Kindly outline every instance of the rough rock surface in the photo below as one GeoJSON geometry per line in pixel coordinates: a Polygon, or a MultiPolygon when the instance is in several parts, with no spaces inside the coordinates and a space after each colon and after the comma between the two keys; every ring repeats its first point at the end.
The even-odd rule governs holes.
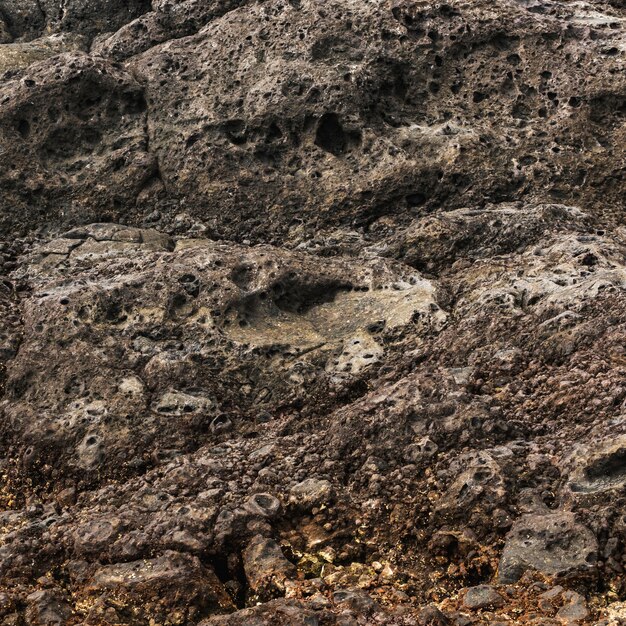
{"type": "Polygon", "coordinates": [[[310,0],[0,0],[0,625],[454,625],[617,626],[626,623],[626,232],[623,221],[626,192],[626,7],[621,0],[340,0],[330,3],[310,0]]]}

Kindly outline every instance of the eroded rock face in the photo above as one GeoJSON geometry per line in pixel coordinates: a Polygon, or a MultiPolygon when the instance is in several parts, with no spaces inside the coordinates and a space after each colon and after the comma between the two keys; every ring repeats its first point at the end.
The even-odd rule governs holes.
{"type": "MultiPolygon", "coordinates": [[[[480,580],[498,583],[484,609],[502,614],[516,606],[547,606],[538,593],[519,597],[502,587],[523,577],[546,576],[565,584],[595,585],[601,567],[618,567],[621,520],[612,516],[608,534],[598,534],[598,521],[612,510],[621,484],[621,404],[619,355],[625,280],[620,232],[584,234],[590,216],[568,207],[528,208],[526,213],[559,225],[551,235],[529,226],[533,236],[520,248],[494,258],[476,251],[473,263],[464,262],[465,251],[442,278],[427,278],[409,266],[381,257],[369,246],[358,259],[172,236],[153,230],[101,223],[76,228],[42,244],[18,243],[22,256],[9,257],[4,305],[18,312],[5,334],[16,342],[6,356],[2,441],[7,454],[1,576],[6,580],[39,580],[55,563],[66,562],[74,593],[89,598],[90,611],[79,614],[97,624],[147,617],[151,600],[123,582],[125,568],[172,553],[200,558],[198,566],[219,574],[210,608],[192,594],[182,610],[178,593],[158,609],[194,624],[209,614],[278,596],[312,598],[307,604],[265,605],[258,615],[324,616],[331,623],[339,609],[337,589],[365,588],[400,606],[428,590],[427,574],[448,562],[444,578],[450,585],[480,580]],[[423,568],[411,566],[412,545],[433,559],[423,568]],[[587,415],[594,429],[578,429],[571,415],[587,415]],[[588,438],[608,442],[590,454],[588,438]],[[402,555],[391,547],[400,541],[408,546],[402,555]],[[123,608],[111,600],[123,594],[123,608]]],[[[402,619],[408,605],[397,615],[355,600],[350,610],[358,617],[383,612],[380,619],[402,619]]],[[[466,608],[443,602],[445,620],[466,608]]],[[[231,619],[258,619],[245,611],[231,619]]]]}
{"type": "MultiPolygon", "coordinates": [[[[127,19],[120,32],[96,40],[92,53],[113,66],[121,59],[142,87],[146,106],[145,145],[126,144],[127,154],[119,155],[117,166],[141,163],[146,150],[157,164],[141,182],[119,179],[105,195],[110,218],[142,219],[136,207],[158,202],[183,206],[221,235],[277,242],[287,237],[301,244],[327,228],[353,225],[367,229],[391,214],[405,223],[445,202],[447,209],[518,199],[548,199],[592,206],[599,213],[614,217],[620,203],[621,159],[624,77],[621,56],[623,16],[620,9],[597,3],[541,3],[532,6],[508,1],[424,5],[418,2],[357,3],[346,0],[321,9],[317,2],[155,2],[152,11],[141,3],[94,7],[82,0],[66,3],[62,20],[47,10],[44,18],[61,29],[79,33],[113,29],[127,19]],[[105,14],[109,29],[97,24],[105,14]]],[[[3,201],[12,207],[19,200],[22,211],[11,223],[32,225],[31,216],[57,186],[50,180],[41,192],[22,191],[18,200],[2,185],[3,201]]],[[[42,98],[54,99],[55,65],[50,60],[32,78],[26,69],[22,80],[35,81],[42,98]]],[[[82,180],[64,180],[62,198],[49,204],[69,206],[81,192],[82,180]]],[[[106,136],[90,135],[87,148],[95,153],[108,152],[106,136]]],[[[38,24],[37,15],[6,6],[3,14],[38,24]]],[[[80,90],[64,97],[72,107],[86,108],[80,90]]],[[[67,210],[54,221],[85,221],[85,216],[67,210]]],[[[53,171],[66,155],[55,155],[43,168],[53,171]]],[[[86,151],[82,134],[64,139],[86,151]]],[[[15,155],[22,169],[31,157],[15,155]]],[[[37,146],[45,146],[46,137],[32,137],[37,146]]],[[[14,143],[15,137],[6,137],[1,144],[14,143]]],[[[1,90],[11,95],[10,83],[1,90]]]]}
{"type": "Polygon", "coordinates": [[[499,566],[499,581],[504,582],[516,582],[527,569],[536,569],[546,574],[559,577],[574,576],[583,576],[592,568],[597,556],[597,542],[590,530],[576,523],[573,514],[545,514],[528,515],[519,519],[509,533],[499,566]]]}
{"type": "Polygon", "coordinates": [[[81,213],[88,203],[92,217],[102,216],[145,188],[158,171],[156,160],[147,150],[145,101],[142,89],[128,72],[101,59],[78,53],[68,53],[30,67],[27,76],[17,76],[2,83],[2,108],[0,115],[0,138],[5,166],[0,174],[4,208],[0,220],[4,232],[23,217],[48,215],[46,223],[55,223],[55,215],[81,213]],[[35,197],[39,198],[35,204],[30,203],[35,197]]]}
{"type": "Polygon", "coordinates": [[[1,0],[0,5],[0,12],[7,29],[13,37],[31,39],[46,31],[71,32],[92,36],[98,33],[115,30],[150,8],[150,0],[62,0],[58,2],[51,0],[1,0]]]}
{"type": "Polygon", "coordinates": [[[626,231],[623,227],[626,15],[620,2],[557,0],[322,2],[310,0],[0,2],[0,625],[311,624],[480,625],[510,623],[618,626],[624,618],[626,439],[626,231]]]}
{"type": "MultiPolygon", "coordinates": [[[[602,144],[603,172],[585,168],[584,190],[575,195],[603,205],[616,189],[605,179],[606,169],[619,168],[618,146],[621,85],[610,95],[590,60],[564,61],[578,56],[579,37],[593,28],[600,38],[588,44],[606,51],[620,42],[621,15],[602,14],[588,6],[554,5],[542,13],[512,2],[443,4],[339,2],[321,10],[317,2],[251,4],[207,25],[197,36],[166,44],[130,62],[146,85],[152,132],[151,143],[162,165],[162,174],[167,188],[184,196],[188,207],[201,203],[226,213],[234,202],[241,208],[234,223],[217,214],[215,227],[226,233],[255,233],[261,224],[268,234],[302,225],[373,224],[382,213],[420,214],[447,200],[448,207],[492,199],[525,197],[531,188],[553,198],[574,200],[573,191],[560,189],[558,172],[570,171],[576,149],[590,132],[602,144]],[[176,80],[158,84],[163,73],[184,79],[190,87],[180,98],[172,95],[176,80]],[[570,77],[559,75],[559,62],[567,64],[570,77]],[[175,99],[176,115],[170,116],[167,104],[175,99]],[[255,208],[261,198],[266,211],[261,214],[255,208]],[[596,175],[601,196],[591,189],[596,175]],[[549,161],[539,152],[552,151],[549,161]]],[[[597,51],[608,73],[615,58],[597,51]]],[[[623,73],[618,70],[613,81],[623,82],[623,73]]]]}
{"type": "Polygon", "coordinates": [[[273,414],[288,407],[305,404],[384,361],[386,353],[395,351],[393,337],[419,317],[427,332],[444,324],[446,316],[436,303],[433,285],[414,270],[380,259],[360,264],[347,259],[321,263],[317,258],[267,247],[253,248],[196,239],[176,241],[155,231],[101,224],[76,229],[34,251],[27,266],[36,273],[24,280],[42,281],[31,293],[32,307],[23,320],[21,351],[7,370],[6,414],[18,445],[22,446],[24,471],[32,477],[48,478],[70,472],[85,480],[141,470],[159,450],[184,450],[199,445],[205,436],[224,431],[227,423],[247,430],[247,418],[256,421],[261,410],[273,414]],[[58,384],[40,395],[52,371],[58,384]],[[49,354],[45,370],[38,366],[42,350],[49,354]],[[237,354],[237,365],[229,360],[237,354]]]}

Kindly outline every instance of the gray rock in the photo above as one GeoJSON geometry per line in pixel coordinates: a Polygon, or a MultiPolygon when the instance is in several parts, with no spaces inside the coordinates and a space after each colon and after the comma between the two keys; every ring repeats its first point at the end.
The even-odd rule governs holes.
{"type": "Polygon", "coordinates": [[[508,535],[499,565],[498,578],[501,583],[515,583],[526,570],[536,570],[544,574],[557,577],[566,577],[570,575],[583,575],[592,573],[597,559],[597,542],[593,532],[575,520],[575,515],[571,513],[549,513],[551,514],[525,515],[516,522],[508,535]]]}
{"type": "Polygon", "coordinates": [[[488,585],[479,585],[468,589],[463,598],[463,602],[464,606],[472,610],[492,608],[498,608],[504,605],[505,601],[503,597],[492,587],[488,585]]]}
{"type": "Polygon", "coordinates": [[[31,593],[27,596],[26,601],[27,606],[25,614],[29,624],[33,626],[62,626],[70,620],[73,612],[67,598],[61,592],[50,590],[42,590],[31,593]]]}
{"type": "Polygon", "coordinates": [[[328,504],[334,495],[334,491],[330,481],[311,478],[307,478],[290,489],[290,503],[308,511],[323,504],[328,504]]]}

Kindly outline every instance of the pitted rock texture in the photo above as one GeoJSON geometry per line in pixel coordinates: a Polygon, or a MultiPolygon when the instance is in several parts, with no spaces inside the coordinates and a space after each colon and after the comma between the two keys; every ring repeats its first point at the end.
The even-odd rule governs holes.
{"type": "MultiPolygon", "coordinates": [[[[92,61],[79,57],[61,63],[75,72],[59,76],[58,62],[50,61],[16,72],[2,87],[0,98],[8,98],[15,122],[0,143],[23,174],[3,183],[0,196],[11,212],[3,220],[12,227],[31,227],[44,206],[51,213],[47,223],[72,223],[103,218],[142,220],[157,203],[172,217],[172,203],[199,217],[215,235],[280,243],[286,238],[301,243],[337,226],[356,226],[366,232],[391,215],[404,223],[443,204],[449,209],[517,199],[550,200],[591,206],[608,219],[619,215],[623,177],[623,10],[607,4],[542,2],[356,2],[345,0],[322,8],[316,1],[288,2],[160,2],[108,38],[102,33],[92,45],[92,61]],[[32,101],[51,101],[70,79],[73,87],[63,96],[71,111],[38,116],[44,107],[32,101]],[[125,121],[132,122],[134,114],[143,121],[140,141],[128,138],[125,121]],[[110,160],[104,185],[100,167],[87,168],[88,154],[110,160]],[[59,135],[59,148],[50,154],[48,133],[37,132],[39,122],[59,135]],[[117,79],[119,60],[133,77],[117,79]],[[111,147],[103,122],[119,141],[111,147]],[[87,200],[85,187],[99,189],[87,200]],[[18,85],[29,84],[27,95],[18,85]]],[[[5,6],[8,23],[17,23],[25,10],[5,6]]],[[[112,28],[120,17],[115,6],[99,8],[97,18],[108,11],[112,28]]],[[[53,12],[45,14],[62,32],[72,24],[53,20],[53,12]]],[[[90,4],[76,0],[85,14],[94,13],[90,4]]]]}
{"type": "Polygon", "coordinates": [[[14,38],[32,39],[45,32],[74,32],[80,34],[91,35],[117,29],[150,8],[150,0],[15,0],[1,0],[0,5],[0,13],[8,31],[14,38]]]}
{"type": "Polygon", "coordinates": [[[433,285],[412,268],[385,260],[360,261],[339,259],[329,261],[265,246],[253,248],[198,239],[176,241],[155,231],[99,224],[76,229],[34,251],[26,265],[33,276],[21,276],[32,285],[30,312],[22,317],[22,347],[7,369],[7,405],[5,411],[17,445],[26,446],[21,463],[33,479],[43,480],[51,470],[55,475],[75,473],[80,482],[142,470],[157,454],[197,447],[205,436],[225,431],[227,425],[258,419],[260,411],[273,413],[306,404],[398,351],[396,335],[419,319],[426,335],[445,323],[446,316],[436,303],[433,285]],[[39,396],[51,373],[59,384],[39,396]],[[46,369],[39,368],[42,350],[48,354],[46,369]]]}
{"type": "Polygon", "coordinates": [[[620,0],[341,0],[331,3],[308,0],[0,1],[0,626],[75,625],[452,625],[619,626],[626,623],[626,233],[624,222],[626,155],[626,9],[620,0]]]}

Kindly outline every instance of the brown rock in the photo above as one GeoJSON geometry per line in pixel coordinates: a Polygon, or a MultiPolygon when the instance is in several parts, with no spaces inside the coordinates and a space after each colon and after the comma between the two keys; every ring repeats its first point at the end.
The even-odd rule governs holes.
{"type": "Polygon", "coordinates": [[[267,597],[284,589],[284,581],[289,578],[293,578],[296,574],[296,568],[284,556],[279,546],[274,540],[257,535],[249,543],[243,553],[243,564],[247,580],[250,587],[255,594],[267,597]]]}

